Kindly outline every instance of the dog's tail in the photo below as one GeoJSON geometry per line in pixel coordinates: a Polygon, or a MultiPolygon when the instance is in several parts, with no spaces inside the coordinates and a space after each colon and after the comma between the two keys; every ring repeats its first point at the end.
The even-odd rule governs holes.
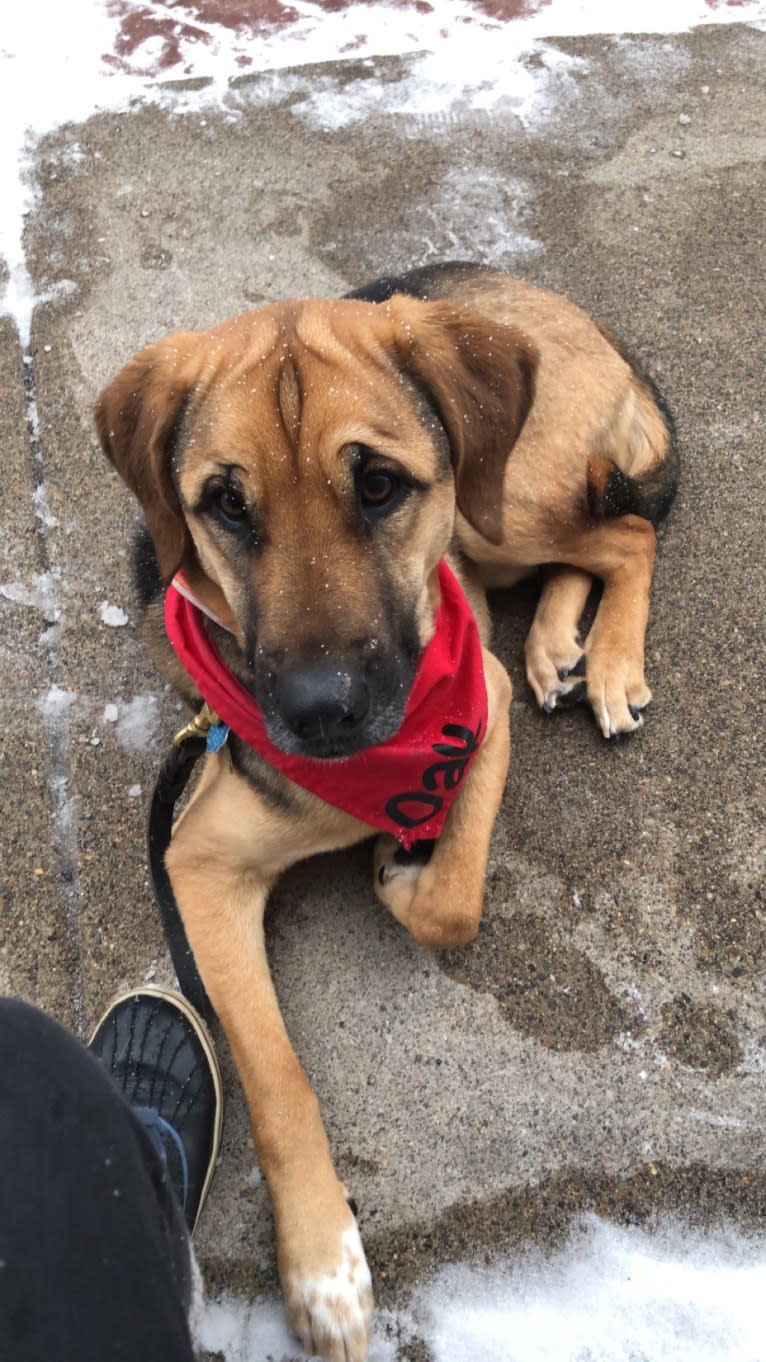
{"type": "Polygon", "coordinates": [[[642,516],[656,526],[664,518],[673,502],[679,479],[679,462],[673,418],[655,383],[613,334],[604,327],[599,325],[600,332],[631,368],[634,378],[631,395],[604,436],[602,448],[595,451],[588,462],[587,479],[588,510],[591,516],[598,519],[629,514],[642,516]]]}
{"type": "Polygon", "coordinates": [[[629,476],[611,459],[595,457],[588,460],[587,473],[588,510],[592,518],[601,519],[631,514],[643,517],[656,526],[665,518],[672,504],[678,486],[678,460],[674,444],[670,449],[670,455],[665,461],[655,464],[637,476],[629,476]]]}

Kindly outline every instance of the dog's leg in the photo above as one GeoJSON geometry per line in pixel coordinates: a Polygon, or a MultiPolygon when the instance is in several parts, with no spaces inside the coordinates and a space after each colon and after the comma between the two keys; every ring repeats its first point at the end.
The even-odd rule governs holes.
{"type": "Polygon", "coordinates": [[[656,547],[656,534],[649,521],[636,515],[625,515],[591,527],[568,547],[565,561],[603,580],[603,592],[596,616],[585,643],[587,694],[603,736],[608,737],[637,729],[643,722],[641,711],[649,704],[652,695],[644,680],[644,642],[648,616],[650,591],[656,547]]]}
{"type": "Polygon", "coordinates": [[[592,585],[592,576],[577,569],[557,564],[545,566],[542,591],[532,626],[525,643],[526,672],[529,683],[541,708],[548,712],[556,708],[557,703],[578,687],[584,688],[583,677],[569,675],[583,656],[583,647],[578,628],[592,585]]]}
{"type": "Polygon", "coordinates": [[[436,949],[466,943],[476,935],[481,917],[490,838],[504,790],[510,754],[509,710],[511,689],[507,673],[495,657],[483,650],[489,704],[488,731],[459,794],[452,806],[430,859],[425,864],[416,857],[404,858],[394,837],[381,836],[376,843],[374,885],[378,897],[419,943],[436,949]]]}
{"type": "Polygon", "coordinates": [[[289,1324],[301,1338],[305,1349],[333,1362],[361,1362],[367,1353],[372,1297],[369,1273],[355,1220],[332,1164],[316,1098],[290,1044],[271,979],[264,942],[263,917],[268,891],[278,874],[301,854],[294,851],[295,829],[280,812],[265,807],[245,781],[228,768],[224,757],[209,762],[196,796],[177,825],[167,856],[168,871],[194,955],[212,1004],[226,1032],[248,1102],[259,1163],[267,1179],[274,1206],[279,1266],[289,1324]]]}

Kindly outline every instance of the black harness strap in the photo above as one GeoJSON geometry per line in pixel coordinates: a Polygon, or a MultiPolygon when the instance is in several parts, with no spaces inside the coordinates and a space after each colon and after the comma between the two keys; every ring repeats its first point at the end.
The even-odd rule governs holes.
{"type": "Polygon", "coordinates": [[[218,718],[204,705],[198,716],[177,735],[163,763],[156,784],[150,808],[147,832],[148,857],[151,876],[169,950],[182,993],[202,1015],[209,1018],[213,1012],[189,945],[165,863],[165,855],[171,839],[175,806],[184,791],[196,762],[206,749],[206,731],[218,718]]]}

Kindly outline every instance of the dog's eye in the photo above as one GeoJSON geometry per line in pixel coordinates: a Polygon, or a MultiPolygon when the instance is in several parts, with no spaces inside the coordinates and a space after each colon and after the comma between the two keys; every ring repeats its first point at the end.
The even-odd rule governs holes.
{"type": "Polygon", "coordinates": [[[401,483],[393,474],[381,469],[369,469],[362,473],[359,483],[359,495],[363,507],[368,507],[372,509],[379,509],[387,505],[394,498],[401,488],[401,483]]]}
{"type": "Polygon", "coordinates": [[[214,498],[213,504],[220,514],[224,521],[239,525],[247,519],[247,508],[241,495],[231,486],[221,487],[214,498]]]}

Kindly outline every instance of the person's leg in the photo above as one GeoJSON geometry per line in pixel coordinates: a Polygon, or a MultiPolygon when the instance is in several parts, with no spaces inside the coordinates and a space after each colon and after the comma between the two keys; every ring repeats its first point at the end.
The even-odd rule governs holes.
{"type": "MultiPolygon", "coordinates": [[[[147,1097],[153,1084],[159,1092],[169,1086],[166,1071],[183,1048],[172,1005],[139,995],[110,1011],[95,1037],[103,1063],[41,1011],[13,999],[0,1002],[0,1362],[110,1362],[125,1358],[146,1362],[190,1362],[193,1355],[187,1319],[192,1282],[192,1260],[186,1223],[173,1191],[177,1138],[172,1132],[170,1157],[164,1157],[160,1136],[168,1124],[147,1097]],[[106,1072],[109,1068],[124,1089],[129,1078],[141,1106],[151,1108],[148,1133],[106,1072]],[[135,1062],[136,1036],[149,1066],[135,1062]]],[[[190,1060],[191,1078],[200,1076],[190,1060]]]]}

